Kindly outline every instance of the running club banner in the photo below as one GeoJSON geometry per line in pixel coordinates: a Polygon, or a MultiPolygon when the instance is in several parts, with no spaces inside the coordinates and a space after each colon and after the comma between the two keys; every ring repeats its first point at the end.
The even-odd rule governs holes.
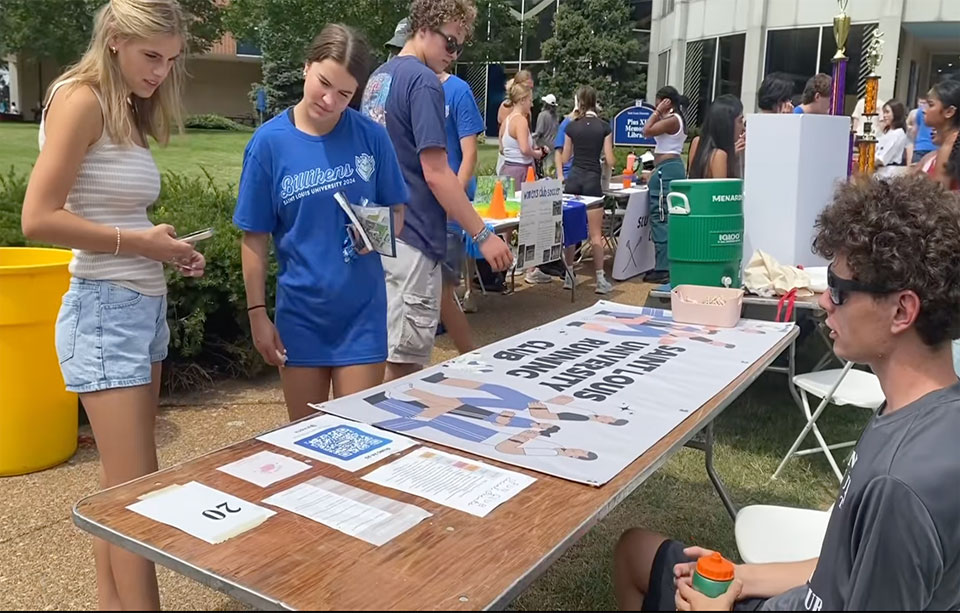
{"type": "Polygon", "coordinates": [[[606,483],[730,383],[788,334],[794,324],[742,320],[736,328],[715,328],[674,322],[669,311],[601,301],[589,308],[413,375],[361,393],[314,406],[318,409],[395,432],[552,475],[597,486],[606,483]]]}

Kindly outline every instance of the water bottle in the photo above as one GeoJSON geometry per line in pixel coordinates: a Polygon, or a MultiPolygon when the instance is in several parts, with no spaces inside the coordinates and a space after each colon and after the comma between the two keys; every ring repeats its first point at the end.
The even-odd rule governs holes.
{"type": "Polygon", "coordinates": [[[726,593],[734,578],[734,565],[719,553],[715,552],[708,556],[699,558],[692,580],[693,587],[699,592],[711,598],[715,598],[726,593]]]}

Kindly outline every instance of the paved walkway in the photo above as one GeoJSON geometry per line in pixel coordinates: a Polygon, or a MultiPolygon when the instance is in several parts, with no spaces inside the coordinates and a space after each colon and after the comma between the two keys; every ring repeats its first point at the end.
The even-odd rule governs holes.
{"type": "MultiPolygon", "coordinates": [[[[25,476],[0,478],[0,605],[5,609],[95,609],[97,605],[91,539],[71,523],[70,509],[76,501],[98,489],[98,455],[88,426],[81,428],[79,450],[71,460],[55,468],[25,476]]],[[[160,466],[164,468],[253,436],[283,423],[287,417],[276,374],[255,382],[225,382],[210,390],[163,398],[157,429],[160,466]]],[[[478,345],[484,345],[547,322],[594,303],[600,297],[593,294],[593,278],[581,275],[582,285],[574,305],[558,279],[549,286],[526,287],[518,277],[518,292],[512,296],[489,295],[478,300],[482,311],[469,316],[478,345]]],[[[165,609],[214,610],[234,610],[244,605],[163,568],[158,568],[162,604],[165,609]]],[[[624,282],[603,298],[628,304],[643,304],[650,286],[639,282],[624,282]]],[[[433,355],[434,363],[454,357],[455,351],[447,337],[441,336],[433,355]]]]}

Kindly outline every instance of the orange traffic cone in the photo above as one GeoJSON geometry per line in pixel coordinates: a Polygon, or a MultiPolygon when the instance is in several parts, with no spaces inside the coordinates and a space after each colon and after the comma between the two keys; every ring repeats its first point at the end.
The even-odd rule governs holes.
{"type": "Polygon", "coordinates": [[[536,181],[536,178],[533,166],[529,166],[527,171],[526,178],[526,182],[532,182],[536,181]]]}
{"type": "Polygon", "coordinates": [[[505,206],[505,200],[504,196],[503,185],[501,181],[497,179],[493,192],[488,212],[488,216],[493,219],[503,219],[507,217],[505,206]]]}

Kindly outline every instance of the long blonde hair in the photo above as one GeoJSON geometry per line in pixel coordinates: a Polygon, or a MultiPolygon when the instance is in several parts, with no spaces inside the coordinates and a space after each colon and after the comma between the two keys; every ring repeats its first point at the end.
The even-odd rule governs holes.
{"type": "Polygon", "coordinates": [[[177,0],[110,0],[97,11],[94,21],[93,35],[86,51],[79,61],[51,83],[45,102],[50,103],[54,86],[60,81],[71,80],[66,89],[86,85],[97,89],[104,103],[104,128],[113,141],[119,144],[132,144],[134,131],[151,136],[161,144],[166,144],[174,126],[182,132],[181,92],[186,74],[184,53],[180,54],[166,78],[150,98],[142,98],[128,92],[116,55],[110,51],[111,39],[144,39],[160,35],[179,35],[186,41],[186,20],[177,0]]]}

